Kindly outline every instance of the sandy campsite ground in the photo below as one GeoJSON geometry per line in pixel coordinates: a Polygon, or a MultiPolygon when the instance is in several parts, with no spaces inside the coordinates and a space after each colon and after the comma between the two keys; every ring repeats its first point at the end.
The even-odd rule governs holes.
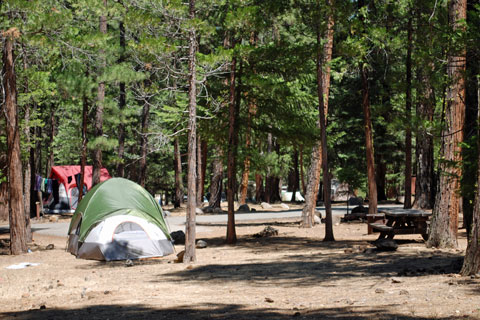
{"type": "MultiPolygon", "coordinates": [[[[426,249],[420,235],[396,236],[400,248],[394,252],[377,252],[369,242],[375,239],[377,235],[367,235],[367,225],[358,222],[344,223],[334,227],[336,242],[330,243],[322,242],[325,226],[319,225],[311,229],[300,229],[294,218],[278,221],[251,221],[237,224],[238,245],[234,246],[223,245],[226,229],[224,224],[208,224],[208,232],[198,233],[197,238],[206,240],[209,247],[197,250],[197,263],[190,266],[174,263],[175,255],[153,260],[134,261],[133,266],[128,266],[123,262],[101,262],[76,259],[64,250],[66,238],[34,234],[34,241],[42,249],[54,243],[54,250],[40,250],[19,256],[0,255],[0,318],[15,319],[290,319],[480,319],[480,279],[458,276],[466,243],[464,229],[460,234],[461,250],[446,250],[426,249]],[[279,236],[259,238],[251,237],[269,225],[279,230],[279,236]],[[10,270],[5,267],[23,262],[39,263],[26,269],[10,270]]],[[[177,252],[183,250],[183,246],[176,246],[177,252]]]]}

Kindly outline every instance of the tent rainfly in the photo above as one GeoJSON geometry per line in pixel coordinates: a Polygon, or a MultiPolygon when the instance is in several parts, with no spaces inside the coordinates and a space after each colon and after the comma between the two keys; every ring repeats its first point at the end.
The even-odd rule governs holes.
{"type": "Polygon", "coordinates": [[[134,259],[165,256],[174,252],[173,246],[161,207],[147,191],[139,185],[129,180],[121,178],[112,178],[101,183],[92,188],[81,201],[72,218],[68,233],[68,251],[78,258],[98,260],[117,260],[134,259]]]}

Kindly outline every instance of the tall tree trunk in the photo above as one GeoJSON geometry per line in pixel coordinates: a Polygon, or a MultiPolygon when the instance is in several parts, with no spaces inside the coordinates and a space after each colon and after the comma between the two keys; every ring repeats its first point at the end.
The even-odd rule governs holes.
{"type": "MultiPolygon", "coordinates": [[[[440,171],[439,188],[433,211],[433,216],[427,246],[432,247],[457,247],[458,218],[461,208],[460,182],[462,171],[460,164],[462,160],[463,127],[465,120],[465,80],[466,52],[463,46],[457,47],[455,52],[449,52],[447,64],[447,75],[451,83],[447,90],[447,101],[445,113],[445,124],[442,130],[442,144],[440,154],[439,173],[440,171]]],[[[463,21],[466,17],[466,0],[452,0],[449,4],[449,20],[454,32],[464,31],[463,21]]]]}
{"type": "MultiPolygon", "coordinates": [[[[34,150],[33,162],[34,160],[34,165],[33,167],[36,173],[41,173],[42,171],[42,156],[41,152],[43,148],[42,145],[42,127],[37,125],[34,130],[35,132],[35,137],[36,141],[34,150]]],[[[35,193],[37,202],[39,201],[41,214],[44,214],[43,205],[42,192],[39,190],[35,193]]],[[[38,110],[39,108],[39,113],[42,113],[42,106],[37,106],[38,110]]]]}
{"type": "MultiPolygon", "coordinates": [[[[29,147],[29,165],[31,169],[30,180],[30,203],[29,201],[31,217],[34,212],[36,216],[37,208],[36,204],[37,196],[37,192],[35,192],[36,176],[37,169],[36,164],[35,158],[36,152],[36,148],[29,147]]],[[[37,131],[36,127],[30,127],[30,136],[34,136],[33,141],[37,138],[35,133],[37,131]]],[[[34,102],[33,107],[32,114],[36,113],[37,106],[34,102]]]]}
{"type": "MultiPolygon", "coordinates": [[[[248,100],[248,105],[247,126],[245,136],[245,143],[246,155],[244,161],[244,169],[242,175],[240,190],[240,194],[239,203],[241,205],[246,203],[246,201],[248,190],[248,184],[250,173],[250,164],[251,166],[250,153],[251,144],[252,118],[256,115],[257,109],[255,98],[251,97],[248,100]]],[[[257,43],[257,34],[254,32],[252,32],[249,41],[250,45],[256,47],[257,43]]],[[[253,67],[253,73],[256,74],[255,67],[253,67]]]]}
{"type": "MultiPolygon", "coordinates": [[[[8,220],[9,215],[8,204],[8,183],[0,183],[0,219],[3,220],[8,220]]],[[[4,176],[8,176],[8,171],[6,167],[7,166],[3,166],[4,169],[2,173],[4,176]]]]}
{"type": "Polygon", "coordinates": [[[87,135],[88,113],[88,99],[86,95],[83,96],[82,120],[82,144],[81,155],[80,180],[80,184],[78,187],[79,191],[78,204],[80,203],[83,197],[83,193],[85,178],[85,171],[87,152],[87,135]]]}
{"type": "Polygon", "coordinates": [[[255,199],[257,203],[259,203],[264,200],[264,196],[263,179],[262,175],[258,173],[255,174],[256,188],[255,199]]]}
{"type": "Polygon", "coordinates": [[[13,47],[14,47],[14,40],[18,35],[18,31],[16,27],[4,32],[3,63],[3,79],[4,101],[4,112],[6,120],[7,143],[8,185],[8,200],[9,214],[10,236],[10,250],[12,255],[17,255],[27,251],[27,239],[23,192],[23,185],[21,156],[20,149],[20,130],[18,120],[16,81],[13,47]]]}
{"type": "MultiPolygon", "coordinates": [[[[31,213],[31,190],[33,189],[31,184],[32,180],[32,169],[29,157],[25,162],[24,187],[24,202],[26,225],[27,242],[32,242],[31,219],[30,221],[31,213]]],[[[30,115],[31,111],[29,102],[25,106],[25,111],[24,118],[25,124],[24,131],[27,148],[27,152],[30,156],[31,150],[31,136],[30,119],[30,115]]],[[[27,58],[27,54],[25,50],[24,45],[22,44],[24,71],[27,71],[28,67],[27,58]]],[[[29,88],[28,78],[26,76],[24,86],[24,93],[28,94],[29,88]]]]}
{"type": "MultiPolygon", "coordinates": [[[[188,93],[189,101],[189,123],[188,146],[188,176],[187,180],[188,190],[188,194],[186,214],[186,229],[185,251],[183,259],[183,263],[191,263],[196,261],[195,243],[196,239],[196,153],[196,53],[197,49],[195,28],[192,26],[189,31],[189,53],[188,57],[189,65],[189,89],[188,93]]],[[[195,0],[189,0],[189,17],[192,22],[195,18],[195,0]]]]}
{"type": "MultiPolygon", "coordinates": [[[[470,236],[464,260],[462,269],[460,273],[465,276],[478,274],[480,271],[480,153],[478,154],[477,181],[475,199],[475,203],[473,213],[470,236]]],[[[477,123],[480,123],[480,78],[477,77],[477,98],[478,110],[477,123]]],[[[477,130],[477,146],[480,151],[480,130],[477,130]]]]}
{"type": "Polygon", "coordinates": [[[305,205],[302,211],[302,219],[301,226],[305,228],[309,228],[313,226],[314,222],[314,212],[316,205],[317,198],[319,187],[320,175],[321,145],[321,141],[319,140],[312,149],[311,164],[308,173],[306,194],[305,195],[305,205]]]}
{"type": "MultiPolygon", "coordinates": [[[[412,76],[412,54],[413,42],[412,17],[410,16],[408,20],[407,31],[407,46],[406,69],[406,103],[405,112],[407,125],[405,135],[405,174],[404,187],[405,191],[404,202],[404,208],[408,209],[412,207],[411,198],[412,192],[411,188],[412,166],[412,139],[411,118],[412,96],[411,98],[412,76]]],[[[412,9],[409,13],[413,14],[412,9]]]]}
{"type": "MultiPolygon", "coordinates": [[[[466,108],[464,132],[464,141],[469,142],[475,138],[478,133],[478,129],[479,123],[477,122],[479,107],[478,84],[480,80],[480,66],[478,62],[478,58],[474,47],[470,46],[467,50],[466,57],[466,96],[465,100],[466,108]]],[[[463,151],[463,174],[461,184],[462,184],[463,204],[463,226],[467,231],[467,238],[471,235],[475,197],[478,167],[478,155],[479,149],[477,144],[477,148],[465,148],[463,151]]],[[[467,2],[467,11],[477,15],[475,5],[479,1],[471,0],[467,2]]],[[[469,15],[467,12],[467,20],[469,15]]]]}
{"type": "MultiPolygon", "coordinates": [[[[328,162],[327,145],[327,134],[326,129],[328,109],[328,103],[330,84],[330,63],[332,55],[334,30],[334,0],[327,0],[328,9],[327,28],[325,37],[327,41],[324,45],[322,53],[318,52],[317,61],[317,88],[319,103],[319,120],[321,132],[321,160],[323,176],[324,194],[324,202],[326,214],[325,233],[324,241],[334,241],[331,202],[331,182],[328,162]]],[[[321,44],[320,33],[318,30],[317,35],[317,44],[321,44]]]]}
{"type": "Polygon", "coordinates": [[[216,151],[213,159],[212,176],[210,188],[210,192],[209,207],[214,208],[221,208],[221,199],[223,180],[223,160],[222,162],[223,151],[218,143],[216,146],[216,151]]]}
{"type": "Polygon", "coordinates": [[[141,151],[141,155],[139,163],[139,184],[143,187],[145,187],[146,181],[147,154],[148,136],[149,125],[150,105],[148,101],[146,100],[142,109],[142,114],[141,137],[141,141],[140,145],[141,151]]]}
{"type": "MultiPolygon", "coordinates": [[[[98,86],[97,100],[97,104],[95,120],[95,136],[97,139],[103,137],[103,115],[105,95],[105,83],[101,81],[98,86]]],[[[93,151],[92,187],[101,182],[100,181],[102,164],[102,151],[101,146],[97,144],[93,151]]],[[[101,15],[99,19],[99,28],[101,33],[106,34],[107,32],[107,20],[105,15],[101,15]]],[[[101,59],[102,71],[104,71],[106,67],[105,53],[103,49],[100,52],[101,59]]],[[[107,4],[107,0],[102,0],[106,11],[107,4]]]]}
{"type": "Polygon", "coordinates": [[[362,103],[364,115],[365,125],[366,151],[367,168],[368,186],[369,209],[368,213],[373,214],[377,213],[377,188],[375,176],[374,151],[373,146],[373,136],[371,119],[370,110],[369,93],[368,76],[368,72],[365,66],[363,66],[361,71],[362,85],[362,103]]]}
{"type": "Polygon", "coordinates": [[[415,193],[414,208],[419,209],[433,209],[435,188],[434,177],[434,161],[433,136],[428,129],[422,123],[430,123],[433,121],[435,101],[434,91],[430,79],[430,75],[433,67],[432,63],[427,63],[425,67],[420,64],[417,68],[417,75],[419,86],[417,90],[417,97],[416,112],[421,124],[416,130],[416,170],[415,193]]]}
{"type": "MultiPolygon", "coordinates": [[[[124,158],[125,142],[125,119],[124,112],[126,105],[126,93],[125,82],[120,82],[119,87],[119,104],[118,102],[120,117],[120,122],[118,128],[118,155],[117,172],[117,176],[121,177],[125,177],[125,162],[124,158]]],[[[125,30],[123,21],[119,22],[120,38],[120,42],[121,54],[119,59],[119,63],[123,63],[125,59],[124,55],[126,48],[125,34],[125,30]]]]}
{"type": "MultiPolygon", "coordinates": [[[[320,53],[321,40],[320,35],[320,31],[317,26],[317,44],[318,48],[317,57],[317,87],[320,104],[319,108],[323,106],[323,110],[319,110],[320,116],[316,126],[322,131],[322,127],[327,123],[320,123],[320,119],[324,116],[326,122],[326,116],[328,113],[328,101],[330,85],[330,63],[332,55],[333,46],[334,22],[333,12],[334,6],[333,1],[328,1],[329,11],[327,19],[327,29],[325,35],[326,40],[320,53]]],[[[305,197],[305,205],[302,211],[302,227],[312,227],[314,223],[314,212],[320,185],[320,170],[324,165],[328,170],[328,164],[322,164],[322,158],[327,159],[327,155],[322,155],[322,143],[323,137],[316,141],[312,151],[311,164],[308,175],[308,180],[305,197]]],[[[325,171],[323,183],[328,182],[328,187],[323,190],[329,189],[326,192],[330,193],[330,186],[329,173],[325,171]]],[[[331,224],[331,209],[327,209],[327,222],[331,224]]],[[[330,196],[325,203],[326,206],[330,207],[330,196]]],[[[331,225],[326,228],[329,233],[332,230],[331,225]]],[[[327,236],[333,240],[333,230],[332,234],[327,236]]],[[[324,146],[326,151],[326,144],[324,146]]]]}
{"type": "MultiPolygon", "coordinates": [[[[236,165],[237,137],[237,125],[238,106],[236,99],[236,90],[240,90],[240,88],[236,88],[236,67],[237,59],[235,55],[234,55],[231,62],[230,76],[229,111],[229,134],[228,149],[227,172],[227,191],[228,213],[227,231],[226,240],[227,245],[236,243],[235,217],[234,212],[234,201],[236,182],[236,165]]],[[[231,47],[235,47],[234,41],[231,47]]]]}
{"type": "Polygon", "coordinates": [[[174,208],[178,208],[180,207],[182,202],[183,202],[184,191],[182,173],[182,169],[181,156],[179,142],[179,138],[175,136],[174,143],[174,159],[175,181],[175,193],[174,208]]]}

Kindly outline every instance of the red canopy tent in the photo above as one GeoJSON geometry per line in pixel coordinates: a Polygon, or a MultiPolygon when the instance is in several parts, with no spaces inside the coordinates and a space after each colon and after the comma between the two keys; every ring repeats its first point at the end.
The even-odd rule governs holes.
{"type": "MultiPolygon", "coordinates": [[[[68,191],[77,186],[75,175],[80,174],[81,170],[81,166],[77,165],[69,166],[53,166],[51,169],[50,179],[57,179],[59,183],[64,184],[68,194],[68,191]]],[[[92,178],[93,166],[85,166],[85,171],[84,184],[89,191],[92,185],[92,178]]],[[[111,178],[110,174],[106,168],[102,168],[100,172],[101,173],[100,180],[102,182],[111,178]]]]}
{"type": "MultiPolygon", "coordinates": [[[[63,166],[54,166],[51,168],[50,179],[56,179],[63,190],[60,190],[60,199],[58,202],[54,201],[49,203],[49,211],[53,213],[72,212],[75,210],[77,205],[79,192],[77,184],[77,180],[80,179],[81,166],[77,165],[67,165],[63,166]]],[[[84,183],[85,188],[87,191],[91,189],[92,185],[92,178],[93,166],[85,166],[84,183]]],[[[100,172],[100,181],[102,182],[111,178],[110,174],[106,168],[102,168],[100,172]]]]}

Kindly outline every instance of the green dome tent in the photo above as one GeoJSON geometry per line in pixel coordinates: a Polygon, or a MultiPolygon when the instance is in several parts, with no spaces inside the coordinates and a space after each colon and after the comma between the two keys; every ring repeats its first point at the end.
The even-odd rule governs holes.
{"type": "Polygon", "coordinates": [[[89,191],[79,204],[72,218],[68,233],[69,237],[67,250],[79,258],[101,260],[120,260],[162,256],[170,254],[174,251],[168,229],[160,206],[148,192],[139,185],[129,180],[121,178],[112,178],[97,185],[89,191]]]}

